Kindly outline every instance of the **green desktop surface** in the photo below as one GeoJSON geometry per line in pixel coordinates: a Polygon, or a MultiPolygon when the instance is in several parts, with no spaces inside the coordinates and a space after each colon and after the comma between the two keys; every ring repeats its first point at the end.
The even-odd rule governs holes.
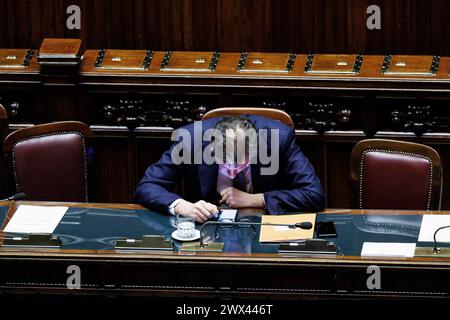
{"type": "MultiPolygon", "coordinates": [[[[70,207],[67,212],[55,230],[53,234],[59,237],[63,249],[92,250],[107,250],[114,249],[117,239],[140,239],[144,235],[161,235],[167,238],[171,238],[171,233],[175,230],[174,217],[145,210],[70,207]]],[[[337,237],[327,238],[327,240],[334,242],[338,248],[339,254],[347,256],[359,256],[364,242],[388,242],[417,243],[422,219],[422,215],[410,214],[393,215],[387,214],[343,214],[321,213],[317,215],[316,222],[331,221],[335,222],[337,237]]],[[[203,229],[203,233],[208,241],[224,242],[223,252],[238,253],[276,253],[278,249],[278,244],[266,244],[259,243],[259,226],[245,227],[229,227],[210,225],[203,229]]],[[[246,216],[240,221],[253,222],[260,222],[261,218],[257,216],[246,216]]],[[[8,207],[0,207],[0,221],[4,222],[8,207]]],[[[179,250],[181,245],[180,241],[174,241],[175,250],[179,250]]],[[[425,246],[431,246],[431,244],[421,244],[425,246]]],[[[200,229],[200,224],[196,227],[200,229]]]]}

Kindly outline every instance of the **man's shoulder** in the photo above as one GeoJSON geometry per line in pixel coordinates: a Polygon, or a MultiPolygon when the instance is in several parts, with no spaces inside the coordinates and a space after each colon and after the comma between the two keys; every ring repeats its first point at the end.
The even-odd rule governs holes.
{"type": "Polygon", "coordinates": [[[293,129],[281,122],[274,119],[268,118],[262,116],[250,115],[249,118],[253,120],[256,128],[259,129],[265,128],[266,129],[276,129],[285,131],[289,131],[293,129]]]}

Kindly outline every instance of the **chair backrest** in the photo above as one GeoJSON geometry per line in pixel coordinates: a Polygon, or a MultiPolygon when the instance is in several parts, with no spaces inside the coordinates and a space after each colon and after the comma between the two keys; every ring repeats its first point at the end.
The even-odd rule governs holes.
{"type": "Polygon", "coordinates": [[[15,131],[6,138],[4,145],[5,155],[11,160],[15,186],[17,192],[25,192],[27,200],[58,201],[72,201],[81,202],[88,201],[88,185],[87,152],[86,141],[94,135],[87,125],[80,122],[67,121],[40,125],[15,131]]]}
{"type": "Polygon", "coordinates": [[[277,120],[293,128],[294,124],[292,119],[287,113],[283,111],[278,109],[268,108],[245,108],[229,107],[227,108],[222,108],[214,109],[209,111],[203,116],[203,120],[204,120],[216,117],[233,116],[237,116],[247,114],[256,115],[277,120]]]}
{"type": "Polygon", "coordinates": [[[439,210],[441,205],[442,185],[442,167],[440,158],[437,152],[432,148],[421,144],[399,141],[379,139],[369,139],[357,143],[351,153],[351,180],[354,205],[362,209],[388,209],[411,210],[439,210]]]}

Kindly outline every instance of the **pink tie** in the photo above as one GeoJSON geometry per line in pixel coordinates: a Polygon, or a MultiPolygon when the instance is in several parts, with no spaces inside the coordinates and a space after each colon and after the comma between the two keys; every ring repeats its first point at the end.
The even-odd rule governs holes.
{"type": "Polygon", "coordinates": [[[246,188],[247,193],[253,193],[253,188],[252,181],[251,170],[250,166],[249,166],[244,169],[244,176],[246,188]]]}
{"type": "Polygon", "coordinates": [[[232,181],[235,177],[238,174],[242,171],[244,175],[245,188],[248,193],[253,193],[252,177],[251,172],[251,168],[248,164],[247,166],[233,167],[229,165],[219,165],[218,179],[217,186],[217,190],[219,193],[226,188],[233,185],[232,181]]]}

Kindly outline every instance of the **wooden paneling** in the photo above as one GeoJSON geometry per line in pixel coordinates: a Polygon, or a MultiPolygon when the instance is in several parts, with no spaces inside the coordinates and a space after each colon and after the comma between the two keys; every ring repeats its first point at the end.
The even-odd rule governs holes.
{"type": "Polygon", "coordinates": [[[341,208],[351,207],[350,180],[350,155],[354,144],[350,143],[336,142],[338,143],[326,143],[326,170],[325,185],[327,188],[327,201],[330,205],[330,207],[337,208],[341,208]]]}
{"type": "Polygon", "coordinates": [[[240,51],[317,52],[382,54],[387,53],[430,54],[449,55],[450,48],[450,1],[443,0],[291,0],[119,0],[0,0],[0,48],[29,47],[38,48],[44,37],[71,37],[82,38],[85,48],[119,48],[124,49],[185,50],[198,51],[207,50],[240,51]],[[367,7],[373,4],[380,5],[382,17],[382,30],[370,30],[366,29],[367,7]],[[67,7],[73,4],[79,5],[82,11],[81,30],[70,30],[66,29],[67,7]]]}
{"type": "Polygon", "coordinates": [[[129,172],[130,167],[128,158],[129,152],[129,147],[128,140],[124,137],[97,137],[95,153],[97,164],[96,168],[97,184],[98,189],[96,193],[97,199],[101,199],[102,202],[114,202],[114,201],[126,203],[132,201],[132,194],[134,190],[130,185],[135,181],[130,181],[131,178],[129,172]]]}
{"type": "MultiPolygon", "coordinates": [[[[96,200],[108,202],[130,202],[135,186],[148,164],[156,161],[169,143],[168,134],[148,129],[134,134],[124,127],[115,132],[117,126],[133,125],[133,118],[142,115],[141,110],[128,101],[143,100],[143,110],[151,114],[144,122],[146,126],[180,125],[195,119],[207,109],[228,106],[268,106],[287,110],[295,119],[300,145],[313,164],[327,191],[329,207],[350,207],[348,184],[348,164],[351,147],[356,141],[372,136],[378,131],[396,131],[382,136],[428,143],[437,148],[443,159],[444,173],[444,208],[450,208],[450,190],[445,182],[450,180],[448,145],[450,126],[442,124],[450,119],[448,81],[401,80],[396,79],[376,81],[384,54],[416,54],[450,55],[450,1],[444,0],[152,0],[0,0],[0,48],[38,48],[45,37],[81,38],[83,49],[151,49],[156,51],[149,73],[157,74],[165,50],[223,51],[216,74],[225,76],[165,76],[151,77],[147,74],[102,75],[91,69],[98,50],[87,52],[80,74],[62,81],[58,75],[42,75],[34,58],[26,76],[2,71],[0,75],[0,101],[10,111],[10,121],[15,129],[21,125],[61,120],[79,120],[98,127],[96,155],[98,162],[96,200]],[[256,52],[299,52],[293,73],[299,79],[276,81],[269,80],[262,75],[245,77],[235,71],[240,52],[246,50],[256,52]],[[339,77],[305,76],[303,69],[307,53],[360,53],[366,56],[359,76],[365,81],[342,81],[339,77]],[[420,114],[429,103],[434,116],[441,122],[431,132],[444,132],[443,136],[401,134],[402,128],[392,126],[392,112],[398,110],[405,115],[409,106],[418,106],[420,114]],[[319,133],[318,127],[303,120],[321,121],[321,105],[334,104],[332,120],[338,123],[319,133]],[[367,7],[373,4],[380,5],[382,12],[382,30],[366,29],[367,7]],[[67,7],[74,4],[81,7],[81,30],[66,29],[67,7]],[[110,118],[105,117],[107,104],[116,105],[116,114],[110,118]],[[345,125],[340,115],[346,110],[351,110],[351,121],[345,125]],[[122,111],[125,121],[116,122],[122,111]],[[11,113],[18,102],[17,116],[11,113]],[[187,107],[192,113],[182,111],[187,107]]],[[[448,79],[449,58],[442,58],[437,80],[448,79]]],[[[413,118],[419,127],[423,122],[413,118]]]]}

